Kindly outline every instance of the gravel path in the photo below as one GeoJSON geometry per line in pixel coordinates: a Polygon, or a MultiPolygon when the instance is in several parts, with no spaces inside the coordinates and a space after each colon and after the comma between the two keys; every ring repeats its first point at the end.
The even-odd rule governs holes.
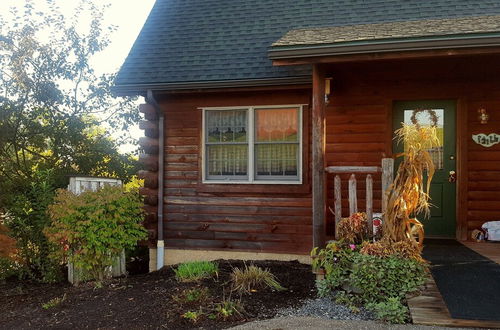
{"type": "Polygon", "coordinates": [[[374,319],[373,314],[364,308],[360,309],[359,313],[353,313],[348,307],[335,303],[331,298],[318,298],[314,299],[310,299],[305,301],[303,305],[295,308],[289,308],[278,311],[276,317],[291,316],[315,316],[328,319],[343,320],[370,320],[374,319]]]}
{"type": "Polygon", "coordinates": [[[434,327],[414,325],[410,324],[404,325],[389,325],[381,322],[373,321],[351,320],[335,320],[316,317],[281,317],[273,319],[251,322],[230,329],[239,330],[308,330],[331,329],[360,330],[371,330],[394,329],[408,330],[413,329],[431,330],[438,329],[452,329],[457,330],[461,328],[454,328],[434,327]]]}
{"type": "Polygon", "coordinates": [[[460,328],[451,328],[415,325],[411,324],[399,325],[392,325],[374,320],[373,314],[362,307],[359,313],[353,313],[348,307],[335,303],[331,298],[317,298],[307,300],[300,306],[293,308],[287,308],[278,311],[274,319],[256,321],[237,326],[230,329],[239,330],[306,330],[329,329],[362,330],[401,329],[401,330],[412,329],[432,330],[437,329],[452,329],[456,330],[460,328]]]}

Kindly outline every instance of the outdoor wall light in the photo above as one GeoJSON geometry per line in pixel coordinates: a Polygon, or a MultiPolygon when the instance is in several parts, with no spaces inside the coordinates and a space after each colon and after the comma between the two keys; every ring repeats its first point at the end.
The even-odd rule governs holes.
{"type": "Polygon", "coordinates": [[[331,93],[331,84],[332,78],[326,78],[325,81],[325,104],[328,104],[329,102],[329,97],[331,93]]]}
{"type": "Polygon", "coordinates": [[[486,110],[487,109],[482,108],[480,109],[478,109],[478,114],[479,112],[478,118],[481,124],[487,124],[489,119],[489,115],[486,110]]]}

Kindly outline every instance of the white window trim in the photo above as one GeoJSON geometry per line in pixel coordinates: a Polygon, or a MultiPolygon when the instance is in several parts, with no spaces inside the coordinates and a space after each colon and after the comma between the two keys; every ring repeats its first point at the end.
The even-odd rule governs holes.
{"type": "Polygon", "coordinates": [[[202,127],[201,131],[202,139],[202,155],[201,159],[202,179],[202,183],[207,184],[282,184],[297,185],[303,183],[303,110],[304,104],[293,104],[291,105],[247,106],[221,107],[206,107],[198,108],[202,110],[202,127]],[[254,124],[254,111],[260,109],[269,109],[292,108],[297,108],[299,113],[298,132],[299,145],[298,176],[298,180],[255,180],[254,166],[255,162],[254,157],[254,133],[255,129],[254,124]],[[206,113],[207,110],[248,110],[248,126],[247,130],[248,134],[248,163],[248,180],[222,180],[206,179],[206,173],[207,168],[206,163],[206,146],[205,139],[206,133],[205,129],[206,113]]]}

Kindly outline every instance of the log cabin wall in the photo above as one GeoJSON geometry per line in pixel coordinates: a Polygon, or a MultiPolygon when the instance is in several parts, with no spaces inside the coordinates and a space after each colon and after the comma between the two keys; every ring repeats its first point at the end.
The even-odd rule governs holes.
{"type": "MultiPolygon", "coordinates": [[[[448,99],[457,101],[457,171],[459,179],[457,183],[457,239],[468,239],[473,229],[480,227],[484,221],[500,220],[500,144],[487,148],[477,145],[471,138],[472,134],[483,133],[500,133],[500,69],[498,56],[478,56],[474,57],[389,61],[384,62],[380,61],[352,64],[338,64],[329,66],[327,76],[333,77],[331,98],[327,108],[327,165],[379,165],[383,155],[392,156],[392,107],[394,101],[405,100],[421,100],[448,99]],[[489,124],[483,125],[479,123],[477,109],[486,108],[490,116],[489,124]]],[[[329,176],[328,185],[329,205],[333,205],[333,177],[329,176]]],[[[374,206],[374,212],[380,209],[380,190],[375,192],[376,200],[374,206]]],[[[333,218],[329,214],[328,219],[329,234],[333,233],[333,218]]],[[[359,187],[358,196],[364,196],[363,183],[359,187]]],[[[344,197],[347,192],[347,183],[343,181],[344,197]]],[[[379,188],[380,184],[377,176],[374,188],[379,188]]],[[[344,201],[344,216],[347,211],[347,201],[344,201]]]]}
{"type": "MultiPolygon", "coordinates": [[[[470,232],[488,220],[500,220],[500,144],[489,148],[481,147],[472,141],[471,134],[500,132],[500,91],[498,58],[491,56],[482,57],[388,61],[327,65],[327,75],[332,77],[332,93],[326,109],[326,161],[328,166],[340,165],[379,166],[383,156],[392,156],[392,107],[395,100],[457,99],[457,154],[458,190],[457,237],[463,239],[470,238],[470,232]],[[488,125],[480,125],[476,114],[479,107],[485,107],[491,116],[488,125]]],[[[166,151],[165,185],[165,239],[167,248],[303,253],[307,254],[312,246],[310,160],[310,111],[306,110],[304,117],[304,137],[303,185],[201,184],[201,157],[202,107],[246,106],[296,104],[311,104],[311,91],[309,87],[294,89],[284,86],[270,91],[263,90],[167,93],[156,96],[165,113],[166,151]]],[[[381,206],[380,176],[374,176],[374,212],[379,211],[381,206]]],[[[328,205],[333,206],[333,176],[328,176],[328,205]]],[[[327,215],[327,234],[334,235],[333,216],[327,215]]],[[[358,183],[358,196],[364,196],[364,177],[358,183]]],[[[343,181],[343,196],[347,195],[347,182],[343,181]]],[[[154,155],[145,156],[144,164],[153,159],[154,155]]],[[[344,201],[344,215],[347,215],[347,201],[344,201]]],[[[147,228],[154,229],[154,220],[147,228]]]]}
{"type": "Polygon", "coordinates": [[[156,97],[165,113],[165,151],[166,155],[165,174],[165,242],[167,248],[208,249],[228,249],[236,251],[253,251],[303,253],[309,253],[312,245],[310,175],[308,156],[309,152],[309,110],[305,110],[303,124],[304,142],[303,184],[297,185],[220,184],[203,184],[201,179],[202,161],[201,157],[202,139],[202,107],[216,107],[295,104],[310,104],[310,91],[297,89],[289,90],[257,91],[241,93],[234,92],[188,93],[161,95],[156,97]]]}

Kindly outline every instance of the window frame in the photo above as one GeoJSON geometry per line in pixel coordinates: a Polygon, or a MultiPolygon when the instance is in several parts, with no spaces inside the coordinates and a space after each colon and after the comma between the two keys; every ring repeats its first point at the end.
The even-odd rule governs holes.
{"type": "Polygon", "coordinates": [[[303,183],[303,116],[304,104],[293,104],[289,105],[269,105],[247,106],[217,107],[201,107],[202,113],[201,143],[202,150],[201,161],[202,183],[207,184],[280,184],[298,185],[303,183]],[[278,180],[273,178],[266,180],[257,178],[255,171],[255,116],[255,110],[270,109],[286,109],[289,108],[296,108],[298,111],[298,161],[297,176],[289,180],[278,180]],[[230,111],[232,110],[246,110],[247,114],[247,134],[248,156],[248,162],[247,166],[248,172],[248,179],[243,180],[239,179],[232,180],[228,177],[227,179],[208,179],[208,167],[206,151],[207,147],[206,138],[207,133],[206,126],[206,111],[230,111]]]}

